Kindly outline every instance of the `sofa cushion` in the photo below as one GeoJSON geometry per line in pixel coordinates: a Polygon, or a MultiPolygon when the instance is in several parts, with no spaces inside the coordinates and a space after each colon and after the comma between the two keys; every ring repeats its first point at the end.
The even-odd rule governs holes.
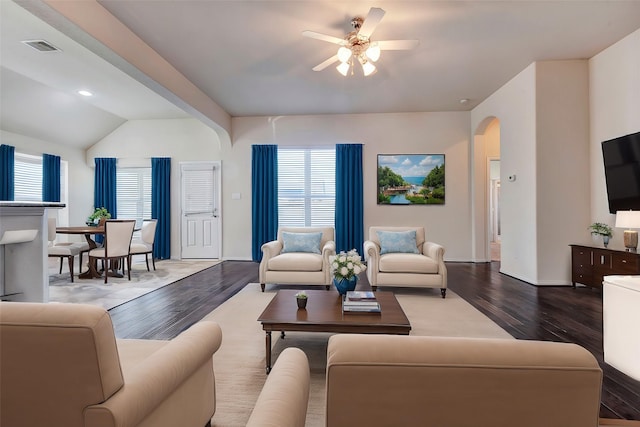
{"type": "Polygon", "coordinates": [[[381,250],[380,254],[395,253],[410,253],[417,254],[419,253],[416,242],[416,230],[408,230],[406,231],[401,231],[397,232],[393,231],[378,231],[378,237],[380,241],[381,250]]]}
{"type": "Polygon", "coordinates": [[[407,273],[438,274],[438,263],[433,259],[420,254],[396,253],[388,253],[380,257],[379,264],[379,271],[387,273],[407,273]]]}
{"type": "Polygon", "coordinates": [[[284,253],[272,258],[268,262],[268,270],[279,271],[322,271],[323,263],[322,255],[309,253],[296,252],[294,253],[284,253]]]}
{"type": "Polygon", "coordinates": [[[282,253],[289,253],[296,252],[320,254],[320,244],[322,237],[322,232],[303,233],[282,232],[283,248],[282,253]]]}

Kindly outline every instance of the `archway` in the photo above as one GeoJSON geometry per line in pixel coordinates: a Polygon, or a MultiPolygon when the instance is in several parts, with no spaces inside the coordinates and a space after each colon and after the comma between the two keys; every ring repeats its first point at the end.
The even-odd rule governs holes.
{"type": "Polygon", "coordinates": [[[474,133],[473,148],[473,197],[472,210],[473,214],[474,258],[476,262],[500,261],[500,240],[501,234],[500,215],[500,122],[498,118],[492,116],[484,119],[478,126],[474,133]]]}

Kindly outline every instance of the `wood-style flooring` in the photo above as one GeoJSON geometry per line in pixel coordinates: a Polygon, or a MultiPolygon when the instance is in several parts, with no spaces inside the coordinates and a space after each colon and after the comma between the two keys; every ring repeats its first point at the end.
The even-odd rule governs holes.
{"type": "MultiPolygon", "coordinates": [[[[498,262],[477,264],[471,263],[448,263],[448,287],[516,338],[576,343],[586,348],[597,358],[604,372],[600,417],[633,420],[640,420],[640,381],[636,381],[604,363],[603,356],[602,311],[602,296],[599,291],[584,287],[536,287],[500,273],[498,262]]],[[[203,317],[236,293],[249,282],[258,282],[258,264],[247,261],[226,261],[220,264],[110,310],[117,337],[124,338],[170,339],[203,317]]],[[[366,281],[366,277],[362,273],[361,280],[366,281]]],[[[439,290],[424,290],[428,292],[439,292],[439,290]]]]}

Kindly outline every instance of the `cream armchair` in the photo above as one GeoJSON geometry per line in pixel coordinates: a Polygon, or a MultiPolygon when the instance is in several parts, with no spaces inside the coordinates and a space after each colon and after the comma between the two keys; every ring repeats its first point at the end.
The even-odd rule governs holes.
{"type": "Polygon", "coordinates": [[[334,228],[330,227],[281,227],[278,231],[277,240],[266,243],[261,247],[263,255],[259,270],[259,279],[263,293],[267,283],[276,284],[299,284],[322,285],[329,289],[332,281],[330,270],[329,256],[335,255],[334,228]],[[307,242],[313,241],[312,235],[302,237],[304,239],[295,239],[301,233],[309,233],[319,237],[319,243],[315,243],[310,247],[304,247],[304,244],[292,244],[303,240],[307,242]]]}
{"type": "Polygon", "coordinates": [[[380,286],[419,287],[440,288],[442,297],[445,298],[447,286],[447,271],[443,258],[445,249],[439,244],[425,241],[425,232],[424,227],[369,227],[369,240],[364,242],[364,250],[367,260],[367,277],[371,286],[374,291],[380,286]],[[393,243],[392,238],[394,234],[383,234],[386,232],[415,234],[415,248],[400,247],[398,252],[398,245],[388,244],[384,247],[386,242],[393,243]],[[384,236],[381,243],[380,236],[384,236]]]}
{"type": "Polygon", "coordinates": [[[219,325],[209,321],[198,322],[170,341],[126,339],[116,340],[109,313],[101,307],[81,304],[60,304],[0,302],[0,426],[129,427],[200,427],[209,425],[215,410],[215,389],[212,357],[221,344],[222,335],[219,325]]]}

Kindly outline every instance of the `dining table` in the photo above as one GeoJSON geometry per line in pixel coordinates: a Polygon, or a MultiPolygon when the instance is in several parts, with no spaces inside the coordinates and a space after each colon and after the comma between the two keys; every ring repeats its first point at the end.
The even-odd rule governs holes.
{"type": "MultiPolygon", "coordinates": [[[[76,226],[56,227],[56,234],[84,235],[84,236],[89,246],[89,251],[99,246],[92,236],[105,234],[105,229],[104,225],[90,226],[87,225],[83,226],[76,226]]],[[[77,278],[84,279],[102,278],[102,272],[97,269],[97,263],[93,262],[89,259],[87,271],[79,274],[77,278]]],[[[110,277],[123,277],[123,275],[117,272],[118,268],[118,263],[112,263],[111,268],[107,268],[110,277]]]]}

